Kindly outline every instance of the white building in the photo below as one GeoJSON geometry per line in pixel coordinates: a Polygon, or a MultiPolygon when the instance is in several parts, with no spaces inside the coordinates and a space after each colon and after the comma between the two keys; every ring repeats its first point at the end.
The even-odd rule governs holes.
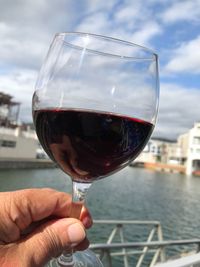
{"type": "Polygon", "coordinates": [[[185,166],[186,174],[190,175],[197,171],[200,173],[200,122],[194,124],[194,127],[186,133],[179,136],[177,142],[164,139],[158,139],[152,138],[148,143],[143,151],[135,161],[135,162],[150,163],[154,163],[158,162],[171,165],[172,164],[179,166],[185,166]]]}
{"type": "Polygon", "coordinates": [[[27,131],[23,131],[18,127],[14,129],[4,127],[0,127],[0,158],[3,159],[35,159],[36,157],[37,150],[38,146],[38,141],[35,132],[32,130],[27,131]]]}
{"type": "Polygon", "coordinates": [[[179,162],[179,156],[180,152],[178,148],[177,144],[175,141],[159,138],[154,138],[150,139],[143,151],[135,161],[142,162],[154,163],[156,162],[169,163],[174,164],[172,163],[178,164],[179,162]]]}
{"type": "Polygon", "coordinates": [[[184,161],[184,163],[186,167],[186,173],[189,175],[193,173],[195,171],[200,170],[200,122],[196,123],[195,123],[193,128],[189,130],[189,132],[178,137],[178,143],[181,148],[182,152],[182,157],[184,161]]]}
{"type": "Polygon", "coordinates": [[[36,159],[37,155],[38,142],[35,131],[28,125],[19,125],[18,120],[20,106],[19,102],[12,101],[12,96],[0,92],[0,160],[9,159],[36,159]]]}

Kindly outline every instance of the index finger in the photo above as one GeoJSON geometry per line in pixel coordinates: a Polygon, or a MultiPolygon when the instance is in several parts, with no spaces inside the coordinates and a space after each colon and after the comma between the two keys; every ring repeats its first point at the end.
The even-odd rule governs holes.
{"type": "MultiPolygon", "coordinates": [[[[22,230],[29,226],[33,222],[39,221],[52,216],[62,218],[66,217],[70,217],[72,202],[71,196],[68,194],[51,189],[46,188],[44,189],[31,189],[21,190],[10,193],[10,200],[7,205],[10,205],[10,211],[11,219],[16,223],[18,227],[22,230]]],[[[91,218],[89,211],[85,208],[83,210],[83,215],[80,216],[80,220],[81,219],[89,217],[89,221],[91,218]]]]}

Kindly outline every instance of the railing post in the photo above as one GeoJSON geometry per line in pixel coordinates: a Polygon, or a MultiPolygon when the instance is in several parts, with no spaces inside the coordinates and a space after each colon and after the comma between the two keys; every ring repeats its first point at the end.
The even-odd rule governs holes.
{"type": "Polygon", "coordinates": [[[200,252],[200,243],[198,243],[197,246],[197,253],[200,252]]]}
{"type": "MultiPolygon", "coordinates": [[[[123,247],[122,251],[124,254],[123,258],[124,260],[124,265],[125,267],[129,267],[128,257],[126,253],[126,249],[124,248],[123,247]]],[[[123,226],[121,223],[119,226],[118,224],[119,231],[121,242],[122,243],[126,242],[125,241],[124,238],[123,230],[123,226]]]]}
{"type": "Polygon", "coordinates": [[[108,267],[112,267],[112,260],[109,250],[107,250],[103,253],[106,255],[107,259],[108,267]]]}
{"type": "MultiPolygon", "coordinates": [[[[145,246],[142,251],[142,253],[139,258],[137,263],[136,267],[140,267],[143,262],[145,256],[149,248],[146,246],[145,246]]],[[[153,238],[155,231],[155,225],[154,228],[152,228],[148,237],[147,242],[150,242],[153,238]]]]}
{"type": "MultiPolygon", "coordinates": [[[[136,266],[139,267],[143,266],[144,258],[147,253],[154,253],[152,258],[149,261],[149,267],[153,267],[159,261],[163,263],[160,265],[157,266],[165,266],[176,267],[180,266],[182,267],[191,266],[190,261],[189,265],[169,265],[163,264],[166,261],[165,248],[171,246],[176,246],[196,244],[196,248],[198,253],[200,250],[200,239],[172,240],[163,240],[163,235],[161,226],[159,222],[155,221],[139,221],[107,220],[102,221],[98,221],[98,223],[109,224],[113,224],[113,226],[107,240],[107,243],[99,244],[92,244],[90,248],[99,252],[100,252],[100,258],[107,261],[106,267],[112,267],[112,261],[113,257],[121,257],[124,261],[124,267],[132,266],[129,257],[130,256],[140,255],[136,266]],[[151,229],[148,238],[146,242],[125,242],[125,235],[124,226],[125,224],[134,225],[151,225],[155,227],[151,229]],[[118,242],[114,243],[116,235],[120,238],[121,243],[118,242]],[[152,238],[155,236],[156,240],[152,238]],[[117,249],[120,252],[116,252],[117,249]]],[[[200,252],[197,256],[192,257],[192,260],[194,260],[200,264],[200,252]]],[[[174,261],[180,263],[183,261],[181,259],[178,261],[174,261]]],[[[188,259],[191,259],[189,256],[188,259]]]]}
{"type": "MultiPolygon", "coordinates": [[[[157,227],[158,239],[161,243],[163,240],[163,235],[162,230],[160,222],[157,227]]],[[[161,262],[167,261],[166,260],[165,247],[161,247],[160,250],[160,256],[161,262]]]]}
{"type": "Polygon", "coordinates": [[[112,267],[112,260],[109,249],[104,249],[106,248],[102,249],[101,249],[99,257],[101,261],[104,259],[105,256],[107,259],[107,261],[106,261],[108,265],[106,266],[108,267],[112,267]]]}

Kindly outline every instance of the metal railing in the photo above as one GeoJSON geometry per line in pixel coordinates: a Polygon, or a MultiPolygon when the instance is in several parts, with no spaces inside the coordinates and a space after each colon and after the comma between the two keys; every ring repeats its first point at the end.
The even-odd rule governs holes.
{"type": "MultiPolygon", "coordinates": [[[[143,266],[147,256],[148,258],[148,266],[153,267],[158,262],[166,262],[166,256],[165,251],[166,247],[170,246],[196,245],[196,251],[198,252],[200,249],[200,239],[176,240],[170,240],[164,241],[163,238],[162,229],[161,225],[159,221],[146,221],[124,220],[95,220],[94,223],[97,227],[100,226],[106,226],[111,225],[112,229],[105,243],[101,243],[91,244],[90,247],[100,258],[104,263],[106,267],[115,267],[113,264],[113,259],[117,257],[123,259],[123,267],[139,267],[143,266]],[[128,225],[132,227],[137,226],[143,227],[144,231],[146,226],[148,233],[146,234],[147,238],[146,241],[138,242],[126,242],[125,229],[128,225]],[[134,256],[134,266],[132,261],[134,256]],[[118,242],[115,241],[117,238],[118,242]]],[[[170,265],[174,267],[176,265],[170,265]]],[[[185,267],[185,265],[181,265],[185,267]]],[[[189,266],[193,265],[186,265],[189,266]]]]}

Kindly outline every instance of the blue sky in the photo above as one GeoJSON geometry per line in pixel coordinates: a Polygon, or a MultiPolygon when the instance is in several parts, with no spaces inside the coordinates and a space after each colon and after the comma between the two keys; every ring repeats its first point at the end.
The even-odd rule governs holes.
{"type": "Polygon", "coordinates": [[[33,1],[29,0],[4,1],[0,0],[0,34],[1,38],[0,45],[0,91],[13,95],[16,100],[22,102],[20,116],[22,121],[31,121],[31,100],[37,74],[55,32],[72,31],[81,31],[106,35],[136,43],[153,49],[159,54],[160,64],[160,106],[158,120],[154,135],[173,139],[185,132],[192,127],[195,121],[200,121],[200,4],[200,0],[123,0],[117,1],[111,0],[107,1],[97,0],[37,0],[33,1]]]}

